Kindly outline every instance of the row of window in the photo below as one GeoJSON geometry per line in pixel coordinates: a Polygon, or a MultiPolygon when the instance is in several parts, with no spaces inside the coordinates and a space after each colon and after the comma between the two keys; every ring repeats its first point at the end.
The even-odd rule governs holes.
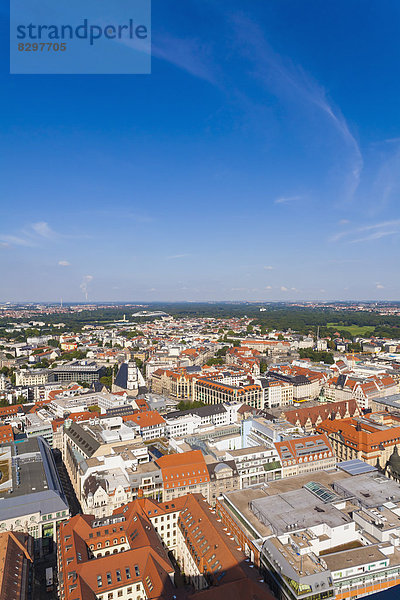
{"type": "MultiPolygon", "coordinates": [[[[122,582],[122,573],[120,569],[117,569],[115,573],[115,582],[122,582]]],[[[111,585],[113,582],[113,577],[111,572],[107,572],[106,577],[107,585],[111,585]]],[[[97,587],[100,588],[103,586],[103,577],[100,573],[97,577],[97,587]]],[[[127,580],[131,579],[131,572],[130,567],[125,567],[125,576],[127,580]]],[[[137,578],[140,574],[139,566],[135,564],[134,569],[135,571],[135,575],[137,578]]],[[[140,584],[137,584],[136,589],[140,591],[140,584]]],[[[131,592],[128,588],[128,593],[132,593],[131,592]]]]}
{"type": "MultiPolygon", "coordinates": [[[[121,597],[123,596],[123,590],[118,590],[116,596],[114,596],[114,592],[111,592],[106,595],[101,595],[97,596],[98,600],[104,600],[111,600],[115,597],[121,597]]],[[[127,589],[127,594],[129,594],[133,593],[132,588],[130,587],[128,588],[127,589]]],[[[140,584],[136,585],[137,591],[140,591],[140,584]]],[[[137,600],[143,600],[140,596],[135,599],[137,600]]],[[[127,599],[130,600],[134,600],[131,598],[127,599]]]]}
{"type": "MultiPolygon", "coordinates": [[[[119,541],[119,542],[117,538],[113,539],[113,545],[117,545],[119,543],[123,543],[125,542],[125,537],[121,537],[119,541]]],[[[109,547],[110,545],[110,540],[106,540],[104,545],[105,547],[109,547]]],[[[95,545],[98,549],[102,548],[102,542],[99,542],[95,545]]],[[[92,544],[88,547],[92,550],[94,550],[95,546],[94,544],[92,544]]]]}

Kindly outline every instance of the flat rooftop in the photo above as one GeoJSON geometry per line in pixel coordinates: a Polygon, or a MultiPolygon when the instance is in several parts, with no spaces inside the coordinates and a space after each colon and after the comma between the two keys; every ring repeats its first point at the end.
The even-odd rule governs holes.
{"type": "Polygon", "coordinates": [[[253,446],[240,449],[232,450],[227,450],[226,452],[230,454],[233,457],[238,457],[263,452],[263,453],[269,450],[271,450],[271,448],[261,445],[257,445],[259,446],[253,446]]]}
{"type": "Polygon", "coordinates": [[[11,444],[12,459],[13,463],[12,470],[12,490],[5,493],[0,494],[0,521],[37,512],[44,514],[69,510],[50,449],[46,443],[39,437],[35,437],[22,442],[11,444]]]}
{"type": "Polygon", "coordinates": [[[363,547],[324,555],[323,559],[331,571],[335,571],[358,566],[364,564],[372,563],[382,561],[388,558],[377,546],[365,546],[363,547]]]}
{"type": "MultiPolygon", "coordinates": [[[[223,502],[226,509],[230,511],[229,505],[232,504],[236,511],[242,514],[249,523],[252,528],[258,535],[252,537],[265,537],[274,533],[269,524],[261,522],[250,508],[250,505],[253,500],[279,496],[288,492],[299,490],[307,483],[311,481],[317,482],[331,489],[334,482],[345,480],[352,477],[343,471],[324,471],[319,471],[298,476],[290,477],[247,488],[240,490],[229,492],[223,495],[227,502],[223,502]]],[[[315,506],[316,499],[314,495],[307,491],[309,500],[308,506],[315,506]]]]}
{"type": "Polygon", "coordinates": [[[230,505],[244,517],[251,527],[254,533],[251,533],[250,537],[254,539],[262,538],[271,535],[273,532],[270,526],[261,522],[256,516],[250,508],[250,503],[254,500],[267,497],[262,485],[253,487],[227,493],[223,495],[224,499],[223,503],[228,512],[232,512],[233,518],[237,523],[237,518],[234,512],[231,510],[230,505]]]}
{"type": "Polygon", "coordinates": [[[396,503],[400,502],[400,487],[398,483],[374,472],[364,474],[351,477],[335,482],[334,486],[334,490],[343,496],[353,496],[357,498],[361,505],[367,508],[380,506],[389,501],[396,503]]]}
{"type": "Polygon", "coordinates": [[[324,523],[333,528],[352,521],[350,517],[331,504],[322,502],[308,490],[301,488],[302,489],[292,491],[277,495],[256,499],[251,502],[251,509],[259,520],[272,528],[277,535],[281,535],[288,532],[290,527],[297,529],[304,529],[324,523]]]}
{"type": "Polygon", "coordinates": [[[296,476],[293,476],[270,482],[266,486],[265,493],[268,495],[281,494],[290,491],[296,490],[303,487],[307,483],[314,481],[319,483],[329,488],[337,481],[341,481],[350,477],[351,476],[343,471],[334,470],[326,471],[323,470],[296,476]]]}
{"type": "Polygon", "coordinates": [[[312,560],[308,554],[304,554],[301,556],[288,544],[284,545],[276,538],[272,538],[267,542],[274,546],[297,572],[302,575],[310,575],[324,572],[325,568],[323,564],[312,560]]]}

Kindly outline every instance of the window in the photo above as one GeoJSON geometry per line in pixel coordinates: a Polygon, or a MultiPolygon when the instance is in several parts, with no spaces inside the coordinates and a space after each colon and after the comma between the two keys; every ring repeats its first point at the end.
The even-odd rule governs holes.
{"type": "Polygon", "coordinates": [[[117,582],[120,582],[121,580],[121,571],[119,570],[116,571],[116,576],[117,582]]]}
{"type": "Polygon", "coordinates": [[[130,568],[128,567],[125,568],[126,578],[129,579],[131,578],[130,568]]]}
{"type": "Polygon", "coordinates": [[[107,574],[107,584],[111,584],[112,583],[112,579],[111,574],[109,571],[107,574]]]}
{"type": "Polygon", "coordinates": [[[97,585],[99,588],[102,587],[102,577],[103,576],[99,575],[97,577],[97,585]]]}

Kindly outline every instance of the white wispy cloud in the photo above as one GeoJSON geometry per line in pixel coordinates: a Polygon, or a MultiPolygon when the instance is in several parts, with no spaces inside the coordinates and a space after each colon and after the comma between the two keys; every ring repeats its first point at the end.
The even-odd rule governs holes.
{"type": "Polygon", "coordinates": [[[376,289],[384,289],[384,286],[382,284],[378,283],[376,285],[376,289]]]}
{"type": "Polygon", "coordinates": [[[42,221],[40,222],[34,223],[30,226],[34,232],[41,237],[49,239],[53,238],[57,235],[56,232],[51,229],[47,222],[42,221]]]}
{"type": "MultiPolygon", "coordinates": [[[[238,104],[248,116],[258,109],[271,116],[272,112],[267,110],[266,103],[260,100],[256,103],[246,91],[246,80],[249,76],[260,83],[268,93],[275,95],[278,99],[298,111],[301,106],[308,110],[308,118],[313,119],[317,113],[325,120],[326,126],[342,140],[344,151],[339,154],[345,162],[345,170],[342,175],[344,191],[342,195],[348,200],[352,199],[359,185],[363,164],[363,156],[356,138],[340,110],[328,97],[326,90],[300,65],[275,51],[268,42],[260,26],[243,12],[229,13],[215,2],[208,5],[208,10],[223,33],[222,38],[227,41],[226,51],[232,60],[235,58],[242,63],[244,58],[248,63],[240,73],[236,71],[234,81],[228,70],[223,70],[216,54],[214,40],[203,37],[180,37],[169,34],[162,34],[152,43],[152,55],[166,61],[196,78],[206,81],[224,93],[230,101],[238,104]]],[[[261,127],[258,119],[257,128],[261,127]]]]}
{"type": "Polygon", "coordinates": [[[41,241],[48,240],[55,240],[59,235],[44,221],[43,221],[33,223],[14,233],[0,233],[0,242],[13,246],[18,246],[33,247],[39,245],[41,241]]]}
{"type": "Polygon", "coordinates": [[[167,259],[170,260],[180,259],[184,258],[189,257],[192,255],[187,253],[181,253],[183,254],[179,254],[167,256],[167,259]]]}
{"type": "Polygon", "coordinates": [[[275,267],[271,265],[267,265],[263,267],[265,271],[266,270],[274,270],[275,267]]]}
{"type": "Polygon", "coordinates": [[[369,241],[377,240],[383,237],[394,235],[400,233],[400,219],[395,219],[393,220],[385,221],[362,226],[354,229],[339,232],[333,235],[330,239],[331,242],[335,242],[342,240],[346,243],[359,243],[369,241]]]}
{"type": "Polygon", "coordinates": [[[359,184],[363,163],[363,157],[358,143],[341,111],[328,100],[325,89],[316,81],[299,65],[275,52],[267,41],[259,25],[252,21],[245,14],[237,14],[232,19],[233,24],[236,29],[237,37],[243,51],[254,64],[254,75],[277,97],[298,105],[302,104],[318,110],[321,114],[342,139],[350,154],[345,182],[346,192],[349,198],[352,198],[359,184]]]}
{"type": "Polygon", "coordinates": [[[218,79],[216,75],[217,68],[212,57],[212,47],[202,39],[198,38],[178,38],[168,34],[159,34],[156,40],[152,40],[152,55],[157,58],[164,60],[185,71],[193,76],[204,80],[214,85],[218,85],[218,79]]]}
{"type": "Polygon", "coordinates": [[[32,247],[36,245],[33,239],[26,238],[18,235],[8,234],[0,234],[0,241],[4,244],[12,246],[19,246],[32,247]]]}
{"type": "Polygon", "coordinates": [[[294,202],[300,201],[300,200],[304,199],[304,196],[300,195],[295,195],[291,196],[282,196],[275,199],[274,202],[276,204],[288,204],[294,202]]]}
{"type": "Polygon", "coordinates": [[[69,261],[65,260],[59,260],[58,263],[59,266],[66,267],[71,266],[71,263],[69,261]]]}
{"type": "Polygon", "coordinates": [[[288,289],[287,287],[282,285],[281,287],[280,285],[280,290],[284,292],[285,292],[289,291],[289,287],[288,289]]]}

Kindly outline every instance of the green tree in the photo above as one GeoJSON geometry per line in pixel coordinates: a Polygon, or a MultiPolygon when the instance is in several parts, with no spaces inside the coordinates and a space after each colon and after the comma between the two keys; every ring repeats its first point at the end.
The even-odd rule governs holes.
{"type": "Polygon", "coordinates": [[[109,389],[111,389],[112,385],[112,376],[104,376],[100,378],[100,383],[105,386],[109,389]]]}
{"type": "Polygon", "coordinates": [[[326,364],[334,364],[334,358],[332,353],[325,351],[317,351],[310,349],[300,349],[299,352],[300,358],[309,358],[313,362],[323,362],[326,364]]]}
{"type": "Polygon", "coordinates": [[[190,409],[199,408],[203,406],[205,406],[205,404],[199,401],[190,402],[180,401],[177,405],[177,409],[180,411],[188,410],[190,409]]]}
{"type": "Polygon", "coordinates": [[[48,339],[47,345],[56,348],[60,348],[60,344],[58,340],[54,339],[50,339],[49,341],[48,339]]]}
{"type": "Polygon", "coordinates": [[[224,364],[224,362],[223,358],[210,358],[206,363],[206,365],[211,366],[219,365],[220,366],[224,364]]]}

